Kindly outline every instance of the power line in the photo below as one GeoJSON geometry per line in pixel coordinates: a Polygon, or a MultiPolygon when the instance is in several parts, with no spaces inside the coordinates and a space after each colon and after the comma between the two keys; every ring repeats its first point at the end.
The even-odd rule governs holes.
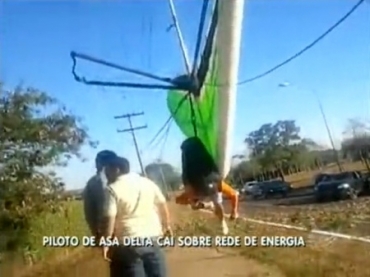
{"type": "MultiPolygon", "coordinates": [[[[256,80],[264,77],[268,75],[297,58],[310,49],[323,39],[338,27],[354,13],[366,0],[361,0],[355,4],[350,10],[330,27],[322,34],[312,42],[302,49],[284,61],[278,64],[270,69],[251,78],[246,79],[242,81],[238,82],[238,85],[242,85],[256,80]]],[[[150,143],[151,145],[154,141],[166,127],[170,124],[173,117],[171,115],[164,124],[159,130],[150,143]]],[[[180,106],[182,105],[181,100],[176,110],[176,113],[180,106]]],[[[215,86],[223,86],[219,84],[215,86]]],[[[166,134],[169,131],[168,127],[166,134]]],[[[211,86],[213,84],[206,84],[211,86]]],[[[185,101],[186,97],[182,100],[185,101]]]]}
{"type": "Polygon", "coordinates": [[[155,147],[158,147],[161,143],[162,145],[160,147],[159,157],[162,158],[163,154],[169,134],[170,133],[173,121],[172,119],[171,122],[168,124],[166,129],[161,138],[162,139],[159,139],[155,147]]]}
{"type": "MultiPolygon", "coordinates": [[[[242,85],[256,80],[264,77],[275,71],[281,67],[287,64],[297,58],[304,53],[310,49],[323,39],[333,31],[339,26],[355,12],[365,1],[366,0],[361,0],[355,4],[350,10],[333,25],[321,35],[316,39],[301,50],[284,61],[278,64],[270,69],[251,78],[246,79],[242,81],[238,82],[238,85],[242,85]]],[[[219,85],[217,86],[221,86],[223,85],[219,85]]]]}
{"type": "MultiPolygon", "coordinates": [[[[183,104],[190,95],[189,93],[188,93],[183,96],[183,97],[179,102],[172,116],[172,113],[159,129],[152,139],[150,141],[145,148],[145,149],[149,148],[153,146],[153,144],[162,133],[164,130],[166,133],[165,129],[170,126],[172,121],[173,121],[173,115],[176,115],[183,104]]],[[[162,136],[161,138],[163,138],[162,136]]],[[[169,133],[169,130],[168,131],[169,133]]]]}
{"type": "MultiPolygon", "coordinates": [[[[73,62],[72,69],[72,73],[76,81],[89,85],[97,85],[101,86],[141,88],[154,89],[178,89],[187,91],[192,89],[192,86],[189,86],[189,82],[183,83],[176,82],[175,79],[166,77],[157,76],[153,74],[139,70],[122,66],[103,60],[92,57],[88,55],[71,51],[71,57],[73,62]],[[170,84],[171,85],[144,84],[121,82],[112,82],[89,80],[76,74],[76,68],[77,58],[90,61],[96,63],[111,67],[145,77],[170,84]]],[[[297,58],[310,49],[334,30],[354,13],[366,0],[359,0],[348,12],[326,31],[311,43],[289,58],[268,70],[253,77],[239,82],[236,84],[242,85],[264,77],[297,58]]],[[[173,0],[169,0],[171,10],[171,14],[182,46],[182,50],[185,50],[180,30],[178,26],[177,18],[173,4],[173,0]]],[[[204,84],[210,86],[224,86],[221,84],[204,84]]],[[[183,51],[184,59],[187,59],[186,52],[183,51]]],[[[189,70],[189,62],[187,62],[187,67],[189,70]]]]}
{"type": "Polygon", "coordinates": [[[147,149],[152,147],[154,143],[162,133],[165,129],[166,127],[170,126],[171,122],[173,119],[172,115],[170,115],[168,119],[165,122],[159,129],[150,141],[145,147],[144,150],[148,150],[147,149]]]}
{"type": "MultiPolygon", "coordinates": [[[[256,80],[266,76],[292,61],[310,49],[332,32],[355,12],[365,0],[359,0],[348,12],[326,31],[316,39],[301,50],[289,58],[268,70],[251,78],[238,82],[238,85],[242,85],[256,80]]],[[[72,52],[71,56],[73,60],[73,68],[72,72],[76,80],[86,84],[95,85],[122,86],[143,87],[154,87],[151,85],[134,84],[124,83],[100,82],[94,81],[88,81],[83,78],[81,78],[75,73],[76,57],[81,58],[120,69],[162,81],[173,83],[173,81],[169,78],[163,78],[132,69],[115,65],[114,64],[99,60],[83,54],[72,52]]],[[[149,146],[153,143],[165,128],[170,124],[174,117],[171,115],[153,138],[149,144],[149,146]]],[[[142,165],[140,155],[136,143],[135,133],[133,132],[139,128],[131,128],[123,131],[130,131],[133,135],[134,141],[138,156],[139,161],[142,165]]],[[[181,105],[184,103],[188,95],[188,93],[179,103],[178,107],[176,109],[175,114],[176,114],[181,105]]],[[[171,89],[176,88],[173,86],[155,86],[158,88],[171,89]]],[[[173,13],[173,2],[170,0],[169,2],[173,13]]],[[[205,84],[212,86],[222,86],[222,84],[213,85],[211,84],[205,84]]],[[[174,22],[178,24],[177,19],[175,14],[174,22]]],[[[130,121],[130,115],[125,115],[130,121]]],[[[138,129],[147,128],[143,126],[138,129]]],[[[169,131],[168,127],[166,134],[169,131]]],[[[177,31],[179,31],[177,27],[177,31]]]]}

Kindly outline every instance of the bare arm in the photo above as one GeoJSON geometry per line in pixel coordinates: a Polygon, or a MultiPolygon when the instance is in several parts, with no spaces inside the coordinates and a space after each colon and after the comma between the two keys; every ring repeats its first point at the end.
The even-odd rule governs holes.
{"type": "Polygon", "coordinates": [[[84,190],[83,193],[83,204],[85,220],[88,225],[90,231],[93,235],[97,235],[98,229],[97,223],[95,218],[96,214],[96,209],[93,197],[94,195],[91,194],[91,189],[89,185],[87,185],[84,190]]]}
{"type": "Polygon", "coordinates": [[[169,230],[170,228],[171,221],[170,218],[170,213],[168,207],[167,202],[162,192],[158,186],[154,183],[153,182],[153,187],[155,195],[155,203],[157,206],[159,210],[162,223],[163,226],[165,230],[169,230]]]}
{"type": "Polygon", "coordinates": [[[112,188],[108,186],[108,187],[105,188],[104,193],[104,202],[102,218],[100,226],[101,232],[101,236],[105,237],[109,237],[113,236],[115,223],[117,212],[117,200],[116,195],[112,188]]]}
{"type": "Polygon", "coordinates": [[[164,229],[170,229],[171,224],[170,215],[170,214],[167,203],[165,202],[158,204],[158,206],[160,211],[162,222],[162,226],[163,224],[164,229]]]}

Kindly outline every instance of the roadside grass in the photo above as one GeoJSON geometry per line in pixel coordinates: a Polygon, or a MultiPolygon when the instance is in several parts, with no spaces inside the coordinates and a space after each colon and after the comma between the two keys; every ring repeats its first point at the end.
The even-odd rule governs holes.
{"type": "MultiPolygon", "coordinates": [[[[218,248],[219,251],[229,255],[241,255],[247,259],[253,260],[269,268],[276,268],[276,272],[280,272],[278,276],[295,277],[325,277],[329,276],[342,277],[355,277],[370,276],[370,268],[364,266],[370,257],[370,246],[357,242],[342,240],[331,240],[327,238],[315,235],[311,235],[307,232],[300,232],[256,224],[248,223],[242,220],[229,223],[231,236],[302,236],[306,242],[306,247],[296,248],[256,247],[224,248],[218,248]]],[[[90,272],[81,271],[79,275],[100,273],[106,274],[106,265],[102,262],[98,252],[91,249],[77,248],[43,248],[41,244],[43,235],[74,235],[78,236],[85,235],[87,231],[83,220],[81,202],[70,202],[68,220],[62,215],[57,216],[53,215],[48,216],[44,220],[40,218],[40,223],[35,225],[34,238],[34,246],[39,248],[38,253],[39,260],[32,268],[19,264],[8,267],[8,271],[0,269],[0,276],[21,277],[35,276],[50,277],[71,276],[72,272],[76,273],[79,267],[90,272]]],[[[170,203],[170,207],[174,223],[174,231],[176,236],[185,235],[189,236],[194,235],[220,235],[218,225],[214,216],[170,203]]],[[[276,212],[274,219],[272,214],[268,215],[271,221],[283,223],[285,216],[282,212],[276,212]]],[[[330,219],[330,215],[322,215],[323,226],[330,223],[323,222],[330,219]]],[[[300,223],[289,221],[288,223],[300,225],[300,223]]],[[[260,215],[256,219],[265,219],[260,215]]]]}
{"type": "Polygon", "coordinates": [[[79,238],[90,234],[84,220],[82,205],[82,201],[70,201],[64,204],[65,207],[56,213],[47,213],[43,216],[36,219],[33,224],[30,232],[31,234],[31,245],[29,253],[35,262],[41,260],[45,257],[49,257],[55,255],[61,255],[61,252],[64,252],[64,256],[77,247],[42,247],[43,236],[76,236],[79,238]]]}
{"type": "Polygon", "coordinates": [[[248,210],[248,204],[246,210],[246,214],[250,217],[261,220],[303,227],[310,229],[317,229],[343,233],[360,236],[370,236],[370,198],[365,197],[352,201],[341,201],[322,204],[313,204],[297,206],[277,206],[265,208],[253,209],[248,210]]]}
{"type": "MultiPolygon", "coordinates": [[[[321,172],[325,172],[332,173],[339,172],[339,170],[337,164],[329,164],[329,165],[321,169],[316,170],[297,173],[286,176],[286,181],[291,183],[295,188],[303,187],[307,186],[312,185],[313,179],[315,175],[321,172]]],[[[352,163],[342,163],[342,166],[344,170],[348,170],[349,171],[353,170],[357,170],[361,171],[366,169],[365,165],[361,162],[356,162],[352,163]]]]}
{"type": "MultiPolygon", "coordinates": [[[[2,255],[0,262],[0,276],[20,276],[17,272],[23,272],[27,265],[33,265],[33,271],[38,268],[51,267],[58,263],[64,264],[66,259],[73,257],[84,259],[86,250],[79,248],[71,247],[55,248],[42,246],[42,236],[76,236],[80,237],[89,233],[83,218],[82,201],[71,201],[65,204],[67,208],[54,213],[48,213],[35,220],[30,231],[31,237],[31,242],[28,248],[23,251],[22,255],[2,255]]],[[[295,255],[302,264],[297,266],[307,267],[309,275],[293,275],[295,268],[289,276],[342,276],[370,276],[370,273],[361,275],[356,268],[361,266],[357,262],[363,258],[370,259],[368,247],[360,243],[340,241],[337,240],[328,247],[318,246],[309,246],[303,249],[262,248],[262,247],[239,249],[241,254],[267,264],[277,265],[284,268],[295,264],[285,259],[295,259],[295,255]],[[326,263],[341,264],[343,259],[345,269],[341,275],[332,269],[327,269],[326,263]],[[350,253],[351,259],[347,262],[341,253],[350,253]],[[317,266],[323,271],[312,271],[311,267],[317,266]],[[352,255],[351,249],[357,247],[358,252],[352,255]],[[320,256],[320,251],[324,251],[324,256],[320,256]],[[349,252],[344,248],[349,247],[349,252]],[[353,269],[349,270],[352,264],[353,269]],[[278,259],[279,254],[282,258],[278,259]]],[[[370,199],[365,198],[355,201],[347,201],[324,204],[305,205],[298,208],[284,207],[262,208],[247,210],[248,216],[257,219],[279,223],[292,225],[364,236],[369,235],[370,225],[370,199]]],[[[170,203],[176,218],[181,220],[176,226],[176,233],[181,234],[215,233],[216,226],[209,215],[182,208],[170,203]]],[[[232,232],[240,235],[257,234],[274,234],[278,235],[303,234],[281,229],[241,222],[237,222],[232,228],[232,232]]],[[[298,184],[304,178],[307,185],[318,171],[298,174],[287,176],[288,181],[298,184]]],[[[344,165],[347,170],[362,170],[364,166],[360,163],[344,165]]],[[[335,172],[337,166],[333,165],[321,171],[330,172],[335,172]]]]}
{"type": "MultiPolygon", "coordinates": [[[[330,203],[316,203],[300,205],[290,206],[279,205],[275,206],[261,206],[248,208],[248,203],[242,202],[241,203],[245,209],[246,216],[256,219],[266,221],[282,224],[292,225],[309,229],[316,229],[341,233],[357,236],[361,236],[370,237],[370,197],[365,197],[354,200],[329,202],[330,203]]],[[[322,172],[338,172],[337,164],[333,164],[319,171],[313,171],[287,176],[287,181],[293,181],[293,185],[301,178],[305,179],[305,185],[309,184],[317,173],[322,172]]],[[[354,163],[343,163],[342,165],[345,170],[365,170],[365,166],[360,162],[354,163]]],[[[173,199],[179,192],[171,194],[173,199]]]]}
{"type": "Polygon", "coordinates": [[[37,268],[46,261],[50,262],[61,261],[69,257],[75,251],[81,249],[81,247],[43,247],[42,243],[44,236],[74,236],[81,237],[89,234],[88,229],[84,221],[82,206],[82,201],[70,201],[63,204],[61,209],[54,213],[46,213],[33,221],[29,232],[30,240],[29,246],[17,253],[7,253],[3,254],[3,258],[0,264],[0,276],[14,276],[20,272],[27,271],[30,266],[37,268]]]}
{"type": "MultiPolygon", "coordinates": [[[[285,224],[289,224],[304,227],[311,229],[317,229],[337,232],[360,236],[370,236],[370,199],[367,197],[354,200],[336,201],[325,203],[307,203],[303,205],[287,206],[279,206],[267,209],[258,209],[253,212],[253,217],[263,220],[268,221],[285,224]]],[[[317,173],[322,172],[339,172],[337,164],[333,164],[319,171],[314,171],[287,176],[287,181],[292,182],[293,186],[298,187],[304,184],[310,184],[317,173]]],[[[361,171],[366,169],[365,165],[360,161],[355,163],[342,163],[343,170],[357,170],[361,171]]],[[[297,200],[298,203],[303,200],[297,200]]]]}
{"type": "MultiPolygon", "coordinates": [[[[370,276],[370,268],[365,266],[370,257],[370,246],[357,242],[341,240],[332,241],[320,236],[312,235],[306,232],[298,232],[290,230],[255,224],[247,223],[241,220],[239,220],[234,223],[230,223],[231,231],[231,236],[303,236],[306,242],[306,247],[292,248],[264,247],[260,246],[256,247],[224,248],[219,249],[219,251],[241,255],[246,258],[255,260],[270,267],[275,267],[287,277],[326,277],[330,276],[341,277],[357,277],[370,276]]],[[[199,212],[195,212],[187,209],[179,210],[176,216],[182,217],[183,221],[175,226],[175,235],[220,235],[218,227],[212,215],[199,212]]]]}

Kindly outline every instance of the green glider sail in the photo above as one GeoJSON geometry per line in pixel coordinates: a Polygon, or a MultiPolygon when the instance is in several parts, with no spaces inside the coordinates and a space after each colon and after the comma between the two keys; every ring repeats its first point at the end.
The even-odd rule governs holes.
{"type": "MultiPolygon", "coordinates": [[[[216,162],[218,159],[217,147],[218,137],[218,126],[217,122],[218,114],[219,89],[217,85],[218,70],[216,57],[213,55],[206,78],[205,85],[202,87],[200,96],[196,98],[192,98],[195,114],[195,122],[197,130],[197,135],[201,140],[216,162]]],[[[192,123],[190,99],[188,97],[178,109],[179,104],[183,99],[186,92],[175,90],[169,90],[167,97],[167,105],[176,123],[182,132],[187,137],[195,136],[192,123]]]]}

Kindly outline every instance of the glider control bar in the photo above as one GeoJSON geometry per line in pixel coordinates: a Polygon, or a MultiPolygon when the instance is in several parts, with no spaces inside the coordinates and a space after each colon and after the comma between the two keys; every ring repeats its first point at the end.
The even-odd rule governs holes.
{"type": "Polygon", "coordinates": [[[200,61],[199,70],[196,70],[196,66],[199,53],[201,35],[203,32],[205,18],[209,0],[203,0],[203,4],[198,32],[194,62],[192,74],[183,75],[173,78],[163,77],[139,70],[123,66],[84,54],[73,51],[70,54],[73,62],[72,73],[76,81],[89,85],[116,87],[123,87],[147,89],[154,89],[177,90],[190,92],[196,96],[199,96],[202,87],[205,81],[210,64],[210,60],[213,48],[213,44],[218,20],[218,0],[216,0],[215,7],[209,31],[203,52],[200,61]],[[134,74],[137,75],[162,82],[166,83],[169,85],[136,83],[130,82],[114,82],[108,81],[88,80],[84,77],[79,76],[76,72],[77,59],[81,59],[134,74]]]}
{"type": "Polygon", "coordinates": [[[92,57],[88,55],[79,53],[72,51],[70,54],[73,61],[72,73],[74,77],[77,82],[81,82],[88,85],[92,85],[118,87],[144,88],[151,89],[170,89],[185,90],[185,91],[189,90],[190,84],[188,86],[186,82],[180,82],[175,79],[157,76],[153,74],[130,68],[119,65],[100,59],[92,57]],[[77,58],[100,64],[137,75],[164,82],[171,84],[172,85],[147,84],[134,83],[126,82],[111,82],[88,80],[83,77],[78,76],[76,72],[76,68],[77,58]]]}

